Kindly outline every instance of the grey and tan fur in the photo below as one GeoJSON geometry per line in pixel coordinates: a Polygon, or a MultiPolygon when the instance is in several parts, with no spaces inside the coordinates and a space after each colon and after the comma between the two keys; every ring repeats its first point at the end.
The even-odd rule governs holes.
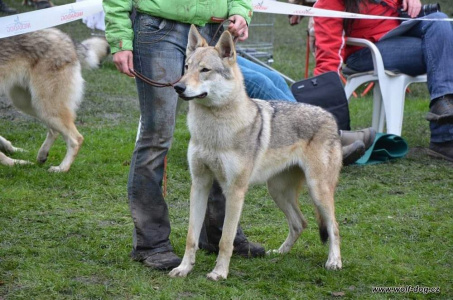
{"type": "Polygon", "coordinates": [[[236,62],[236,54],[232,37],[228,32],[224,32],[215,47],[209,47],[193,25],[189,34],[185,74],[175,88],[182,99],[189,100],[188,126],[191,134],[188,152],[188,157],[192,181],[190,200],[190,214],[185,253],[181,264],[170,272],[171,277],[185,277],[194,267],[198,241],[207,205],[208,194],[214,179],[218,180],[226,197],[226,212],[222,236],[219,246],[220,250],[214,270],[207,275],[209,279],[216,280],[227,278],[234,240],[246,192],[250,184],[267,183],[269,193],[280,209],[285,213],[289,226],[289,234],[284,242],[276,252],[283,254],[290,250],[306,226],[306,222],[299,208],[298,196],[305,180],[315,207],[322,241],[329,239],[329,254],[325,265],[327,269],[338,269],[342,268],[339,231],[334,212],[334,194],[342,165],[342,151],[336,123],[331,114],[315,106],[278,101],[264,101],[247,97],[243,84],[243,78],[236,62]]]}
{"type": "MultiPolygon", "coordinates": [[[[45,162],[51,147],[60,132],[63,137],[67,146],[67,153],[59,166],[52,166],[48,171],[57,172],[65,172],[69,170],[83,142],[83,138],[75,126],[76,110],[83,99],[84,81],[81,74],[81,67],[96,68],[109,53],[109,47],[105,39],[97,37],[90,38],[79,44],[75,43],[68,35],[57,29],[53,28],[1,39],[0,72],[0,94],[6,94],[16,108],[23,112],[36,118],[44,123],[48,129],[47,136],[37,155],[37,160],[40,164],[45,162]]],[[[23,150],[14,146],[4,138],[0,137],[0,151],[11,153],[23,150]]],[[[29,162],[11,158],[0,152],[0,163],[6,165],[23,164],[29,162]]]]}

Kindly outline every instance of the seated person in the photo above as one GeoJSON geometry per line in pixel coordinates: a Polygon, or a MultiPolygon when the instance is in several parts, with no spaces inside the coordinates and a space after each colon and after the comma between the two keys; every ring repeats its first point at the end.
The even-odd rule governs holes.
{"type": "MultiPolygon", "coordinates": [[[[426,73],[428,80],[427,84],[430,95],[430,111],[427,118],[430,123],[431,136],[428,154],[432,157],[453,161],[453,74],[451,70],[453,66],[453,29],[450,22],[430,21],[421,20],[401,35],[381,40],[386,33],[399,26],[400,21],[395,19],[348,19],[315,17],[314,22],[316,45],[316,60],[315,75],[321,74],[328,71],[340,71],[343,61],[351,69],[362,72],[374,69],[370,49],[344,45],[345,36],[364,38],[375,43],[383,58],[385,68],[414,76],[426,73]]],[[[421,4],[419,0],[409,1],[395,1],[385,0],[381,1],[365,0],[318,0],[314,6],[317,8],[380,16],[398,17],[398,9],[406,11],[412,19],[421,12],[421,4]]],[[[436,11],[426,17],[431,19],[448,18],[445,14],[436,11]]]]}

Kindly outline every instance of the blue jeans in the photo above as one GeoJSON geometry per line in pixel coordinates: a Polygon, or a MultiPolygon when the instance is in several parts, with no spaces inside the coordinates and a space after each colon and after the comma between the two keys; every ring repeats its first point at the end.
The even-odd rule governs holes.
{"type": "Polygon", "coordinates": [[[244,77],[244,81],[247,93],[250,98],[255,98],[265,100],[284,100],[293,102],[297,102],[284,79],[277,73],[267,68],[246,59],[238,55],[237,61],[244,77]]]}
{"type": "MultiPolygon", "coordinates": [[[[427,84],[431,99],[432,100],[447,94],[453,94],[453,28],[450,22],[442,21],[420,21],[420,22],[403,34],[403,35],[376,42],[376,45],[382,56],[385,68],[388,70],[396,71],[415,76],[427,73],[427,84]]],[[[373,70],[371,53],[368,48],[364,48],[349,56],[346,61],[347,66],[359,72],[373,70]]],[[[453,125],[440,125],[430,121],[431,137],[431,142],[444,142],[453,140],[453,125]]],[[[426,18],[447,18],[446,14],[440,13],[433,13],[426,18]]]]}

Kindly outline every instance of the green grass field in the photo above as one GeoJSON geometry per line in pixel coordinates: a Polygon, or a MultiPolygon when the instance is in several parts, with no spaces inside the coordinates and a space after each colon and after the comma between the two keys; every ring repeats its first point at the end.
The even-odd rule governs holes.
{"type": "MultiPolygon", "coordinates": [[[[99,70],[84,72],[86,83],[85,99],[78,113],[77,126],[86,139],[69,173],[63,174],[47,173],[49,166],[59,164],[66,150],[63,141],[58,139],[45,164],[8,167],[0,166],[0,299],[313,299],[453,299],[453,174],[453,164],[427,157],[425,150],[429,143],[429,126],[424,119],[428,105],[428,95],[424,84],[413,85],[407,97],[402,134],[411,150],[405,158],[387,163],[362,167],[351,166],[343,168],[336,196],[336,213],[342,239],[343,270],[330,272],[323,268],[329,248],[320,242],[312,206],[305,192],[300,198],[301,208],[308,220],[309,226],[289,254],[282,256],[273,255],[257,259],[232,258],[228,280],[219,282],[208,281],[205,276],[214,266],[216,257],[199,250],[195,269],[186,279],[171,279],[165,272],[153,271],[130,259],[133,226],[128,207],[126,183],[139,115],[134,81],[118,73],[110,59],[99,70]],[[373,293],[373,287],[408,287],[440,288],[440,293],[373,293]]],[[[185,123],[185,113],[178,117],[174,142],[168,158],[168,202],[172,226],[171,240],[177,254],[183,256],[188,220],[190,180],[186,158],[189,135],[185,123]]],[[[268,249],[277,249],[287,236],[286,220],[262,186],[251,187],[246,199],[241,224],[250,240],[261,243],[268,249]]],[[[288,27],[286,16],[277,16],[275,22],[274,67],[295,79],[302,79],[305,65],[305,22],[297,27],[288,27]]],[[[45,126],[19,113],[2,98],[0,102],[0,134],[28,152],[14,154],[13,157],[33,161],[45,136],[45,126]]],[[[353,129],[369,126],[371,121],[371,96],[352,99],[350,104],[353,129]]],[[[60,27],[78,40],[88,37],[91,33],[82,22],[74,22],[60,27]]],[[[25,11],[18,2],[6,2],[25,11]]],[[[446,9],[450,0],[442,0],[441,6],[446,9]]]]}

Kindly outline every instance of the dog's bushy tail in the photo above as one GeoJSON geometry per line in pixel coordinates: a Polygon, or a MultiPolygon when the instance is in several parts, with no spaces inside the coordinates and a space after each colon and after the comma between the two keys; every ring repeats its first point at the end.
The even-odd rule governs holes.
{"type": "Polygon", "coordinates": [[[82,67],[89,69],[94,69],[99,67],[102,62],[110,53],[110,48],[105,38],[99,37],[92,37],[85,40],[80,43],[76,44],[77,54],[81,63],[82,67]]]}

